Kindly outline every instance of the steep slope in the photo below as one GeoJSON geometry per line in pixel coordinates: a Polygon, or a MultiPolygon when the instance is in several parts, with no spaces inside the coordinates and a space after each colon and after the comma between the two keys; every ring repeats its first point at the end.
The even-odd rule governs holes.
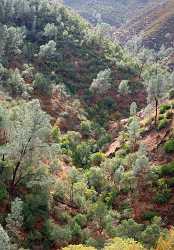
{"type": "Polygon", "coordinates": [[[158,48],[163,44],[168,47],[169,47],[173,46],[174,36],[174,28],[173,30],[174,22],[174,0],[170,0],[165,3],[151,9],[138,16],[122,27],[116,33],[116,37],[121,40],[120,41],[124,43],[125,42],[135,35],[142,35],[146,46],[154,48],[158,48]]]}
{"type": "Polygon", "coordinates": [[[97,1],[99,0],[90,0],[86,1],[76,0],[64,0],[65,5],[67,5],[75,9],[76,10],[83,16],[93,23],[97,23],[97,19],[110,24],[111,25],[118,27],[124,23],[135,15],[140,12],[145,8],[147,8],[151,6],[155,6],[162,2],[161,0],[157,1],[141,0],[108,0],[110,1],[103,0],[97,1]]]}
{"type": "MultiPolygon", "coordinates": [[[[58,102],[54,102],[54,97],[48,96],[49,89],[53,85],[61,89],[63,84],[64,91],[76,98],[79,99],[80,104],[84,107],[88,114],[96,114],[97,119],[99,115],[105,116],[105,120],[109,119],[109,116],[124,109],[124,113],[134,98],[135,98],[142,108],[146,98],[142,99],[143,92],[136,95],[129,96],[127,103],[120,101],[118,93],[118,85],[122,79],[129,79],[134,85],[137,73],[137,67],[130,58],[127,58],[125,53],[119,45],[115,44],[96,33],[89,24],[77,14],[58,4],[54,5],[56,9],[51,9],[51,5],[46,6],[42,5],[39,10],[35,9],[31,10],[28,0],[22,10],[18,4],[11,11],[11,18],[5,18],[9,11],[7,6],[2,4],[2,11],[8,9],[6,13],[0,17],[2,33],[5,41],[2,45],[2,59],[5,70],[10,71],[11,76],[17,67],[16,73],[20,79],[20,74],[24,74],[29,70],[32,76],[21,78],[21,83],[24,81],[29,87],[34,88],[34,96],[38,96],[42,99],[43,107],[50,107],[46,109],[56,120],[59,113],[63,112],[67,109],[60,108],[58,102]],[[100,71],[107,69],[108,67],[111,71],[112,84],[110,90],[103,94],[92,94],[89,89],[90,85],[100,71]],[[6,44],[10,43],[6,34],[6,29],[17,41],[13,40],[18,44],[11,44],[12,48],[12,53],[6,44]],[[111,104],[120,103],[115,109],[111,108],[111,104]],[[102,106],[103,114],[97,112],[102,106]],[[13,24],[16,27],[10,28],[6,28],[13,24]],[[16,37],[12,32],[17,33],[16,37]],[[50,106],[54,103],[54,108],[50,106]],[[43,14],[39,14],[44,10],[43,14]]],[[[139,87],[135,91],[141,88],[141,83],[137,83],[139,87]]],[[[12,94],[16,95],[16,89],[12,94]]],[[[8,88],[6,83],[4,81],[4,85],[8,88]]],[[[8,78],[5,73],[4,78],[8,78]]]]}
{"type": "MultiPolygon", "coordinates": [[[[133,201],[134,214],[136,219],[141,220],[142,218],[142,214],[148,214],[149,211],[152,211],[157,214],[160,214],[167,224],[173,225],[174,219],[172,210],[174,209],[174,190],[173,186],[174,162],[174,144],[171,144],[172,141],[174,143],[173,136],[174,117],[173,100],[170,101],[166,100],[160,106],[158,125],[161,118],[169,117],[166,124],[161,128],[156,128],[154,125],[154,116],[155,110],[152,109],[151,114],[147,116],[143,111],[138,114],[140,121],[142,132],[137,142],[137,145],[143,145],[145,146],[149,161],[150,175],[154,175],[148,178],[150,179],[152,177],[152,183],[144,184],[144,186],[136,200],[133,201]],[[161,110],[165,107],[166,109],[165,111],[161,110]]],[[[118,137],[119,129],[126,132],[128,125],[130,121],[128,119],[120,121],[120,123],[112,124],[112,128],[117,130],[117,137],[113,136],[113,142],[109,146],[106,152],[107,157],[112,157],[115,155],[119,156],[119,151],[123,150],[127,141],[122,139],[120,134],[118,137]]],[[[133,161],[133,153],[129,152],[128,160],[133,161]]],[[[125,169],[127,166],[125,162],[125,164],[125,169]]],[[[147,183],[149,180],[146,179],[147,183]]],[[[137,149],[134,150],[137,152],[137,149]]],[[[144,175],[146,174],[144,171],[144,175]]]]}

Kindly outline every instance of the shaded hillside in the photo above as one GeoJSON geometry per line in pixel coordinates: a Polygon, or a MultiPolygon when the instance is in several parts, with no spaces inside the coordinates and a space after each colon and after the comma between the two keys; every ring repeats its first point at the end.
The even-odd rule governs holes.
{"type": "Polygon", "coordinates": [[[83,1],[79,0],[64,0],[65,5],[67,5],[71,7],[77,11],[84,17],[90,21],[90,22],[95,23],[98,21],[109,23],[110,25],[118,27],[127,21],[135,15],[140,12],[145,8],[149,8],[150,6],[154,6],[158,5],[158,4],[163,1],[154,1],[145,0],[147,1],[139,0],[123,0],[125,1],[119,0],[110,0],[108,1],[104,0],[100,1],[94,0],[83,1]]]}
{"type": "MultiPolygon", "coordinates": [[[[76,95],[76,96],[89,114],[97,114],[99,110],[102,106],[104,119],[106,121],[112,113],[116,113],[129,106],[134,96],[129,96],[127,104],[120,102],[118,92],[118,86],[121,80],[127,79],[135,85],[138,69],[138,65],[134,64],[133,60],[129,58],[119,45],[115,44],[96,33],[88,23],[77,14],[56,3],[54,11],[50,6],[43,6],[37,10],[37,5],[32,7],[27,0],[23,9],[16,4],[14,8],[8,9],[7,3],[2,4],[2,8],[7,11],[0,17],[2,33],[5,41],[2,40],[2,60],[4,69],[4,80],[8,79],[9,75],[13,76],[13,70],[20,79],[21,83],[27,83],[27,87],[33,88],[34,96],[38,96],[43,95],[42,99],[45,103],[52,102],[49,94],[53,85],[61,89],[63,85],[64,91],[71,95],[76,95]],[[89,89],[90,85],[100,71],[107,69],[108,67],[111,71],[112,86],[108,93],[100,94],[101,98],[98,97],[97,92],[94,96],[89,89]],[[10,44],[9,37],[14,35],[15,40],[10,44]],[[26,77],[20,78],[22,74],[28,73],[26,77]],[[9,43],[12,48],[5,46],[9,43]],[[44,14],[40,14],[43,8],[44,14]],[[11,16],[7,18],[9,14],[11,10],[11,16]],[[112,104],[115,104],[114,111],[112,104]],[[14,25],[11,29],[10,25],[14,25]],[[116,105],[118,101],[119,105],[116,105]]],[[[65,111],[63,107],[60,109],[58,104],[57,109],[51,107],[46,109],[56,120],[59,112],[65,111]]],[[[11,94],[15,96],[21,95],[24,89],[22,84],[18,93],[17,89],[14,89],[11,94]]],[[[137,95],[136,101],[139,102],[141,107],[145,101],[137,95]]],[[[4,87],[8,88],[7,84],[4,81],[4,87]]],[[[141,83],[138,83],[141,89],[141,83]]]]}
{"type": "Polygon", "coordinates": [[[168,47],[169,47],[173,46],[174,36],[174,28],[173,30],[174,22],[174,0],[170,0],[165,3],[151,9],[147,11],[144,11],[144,14],[139,15],[135,18],[133,19],[127,24],[122,27],[116,32],[116,36],[120,41],[124,43],[135,35],[142,35],[144,40],[144,44],[149,47],[151,48],[155,48],[159,49],[162,44],[163,44],[168,47]]]}

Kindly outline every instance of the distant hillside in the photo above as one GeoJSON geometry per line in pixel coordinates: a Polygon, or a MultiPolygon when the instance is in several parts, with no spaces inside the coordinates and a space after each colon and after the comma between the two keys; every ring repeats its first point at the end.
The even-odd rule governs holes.
{"type": "Polygon", "coordinates": [[[93,23],[96,23],[98,19],[102,20],[102,21],[110,24],[110,25],[118,27],[137,14],[144,10],[144,8],[148,8],[153,6],[157,6],[160,3],[165,1],[163,0],[151,0],[153,1],[145,0],[89,0],[85,1],[81,0],[64,0],[64,4],[69,6],[77,11],[84,17],[93,23]]]}
{"type": "Polygon", "coordinates": [[[133,19],[127,24],[122,27],[116,32],[116,37],[121,40],[120,41],[124,43],[125,42],[136,34],[142,34],[144,38],[145,45],[149,47],[158,48],[163,44],[169,47],[173,46],[174,36],[174,1],[172,0],[167,1],[167,2],[156,7],[154,7],[147,11],[146,10],[142,16],[142,14],[133,19]]]}

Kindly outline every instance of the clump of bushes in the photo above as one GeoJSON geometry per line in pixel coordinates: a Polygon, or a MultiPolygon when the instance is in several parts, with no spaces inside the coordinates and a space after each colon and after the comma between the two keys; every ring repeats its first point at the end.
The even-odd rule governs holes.
{"type": "Polygon", "coordinates": [[[151,221],[155,216],[159,216],[158,215],[156,211],[146,211],[145,213],[144,211],[143,219],[149,221],[151,221]]]}
{"type": "Polygon", "coordinates": [[[164,145],[164,149],[166,153],[173,153],[174,151],[174,139],[169,139],[164,145]]]}
{"type": "Polygon", "coordinates": [[[167,113],[165,112],[171,108],[171,105],[169,104],[162,104],[160,107],[160,114],[162,114],[167,113]]]}
{"type": "Polygon", "coordinates": [[[86,215],[81,214],[77,214],[74,218],[74,221],[82,228],[84,228],[85,227],[87,223],[87,219],[86,215]]]}
{"type": "Polygon", "coordinates": [[[100,152],[95,152],[97,153],[93,153],[90,157],[90,160],[92,164],[93,165],[97,166],[101,164],[101,163],[105,158],[105,157],[104,153],[100,152]]]}
{"type": "Polygon", "coordinates": [[[161,204],[163,204],[167,203],[171,197],[171,193],[170,190],[166,190],[162,193],[159,193],[155,196],[154,201],[155,203],[163,205],[161,204]]]}
{"type": "Polygon", "coordinates": [[[161,176],[171,176],[169,177],[174,176],[174,162],[172,162],[168,164],[162,166],[160,171],[161,173],[160,172],[161,176]]]}
{"type": "Polygon", "coordinates": [[[165,118],[164,114],[160,114],[158,118],[159,120],[163,120],[165,118]]]}
{"type": "Polygon", "coordinates": [[[158,130],[160,130],[166,127],[167,127],[167,126],[169,122],[169,120],[165,118],[161,120],[160,120],[158,124],[158,130]]]}

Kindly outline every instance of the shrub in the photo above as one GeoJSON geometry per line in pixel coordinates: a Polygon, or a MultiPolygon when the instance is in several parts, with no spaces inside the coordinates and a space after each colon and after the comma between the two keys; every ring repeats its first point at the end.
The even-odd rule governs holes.
{"type": "Polygon", "coordinates": [[[160,114],[158,118],[160,120],[162,120],[166,117],[162,114],[160,114]]]}
{"type": "Polygon", "coordinates": [[[170,104],[162,104],[160,107],[160,114],[163,114],[172,107],[171,106],[170,104]]]}
{"type": "Polygon", "coordinates": [[[145,213],[144,211],[143,219],[146,220],[150,221],[156,216],[158,216],[157,212],[153,211],[146,211],[145,213]]]}
{"type": "Polygon", "coordinates": [[[77,240],[81,241],[81,233],[82,231],[80,225],[74,221],[71,225],[71,232],[73,241],[77,241],[77,240]]]}
{"type": "Polygon", "coordinates": [[[77,214],[74,218],[74,221],[79,225],[80,225],[81,228],[85,227],[87,223],[87,220],[86,215],[81,214],[77,214]]]}
{"type": "Polygon", "coordinates": [[[155,203],[163,205],[161,204],[163,204],[167,203],[171,197],[171,192],[169,190],[165,190],[163,193],[159,193],[155,196],[154,201],[155,203]]]}
{"type": "Polygon", "coordinates": [[[96,166],[101,164],[101,163],[105,158],[105,157],[104,153],[100,152],[97,152],[93,154],[90,156],[91,163],[96,166]]]}
{"type": "Polygon", "coordinates": [[[7,198],[7,193],[8,195],[6,188],[4,186],[0,186],[0,201],[1,201],[7,198]]]}
{"type": "Polygon", "coordinates": [[[137,242],[132,239],[124,239],[117,237],[113,239],[105,246],[104,250],[121,250],[119,249],[126,250],[145,250],[145,249],[141,244],[137,242]]]}
{"type": "Polygon", "coordinates": [[[163,165],[161,168],[160,173],[161,171],[161,176],[171,176],[169,177],[174,176],[174,162],[172,162],[166,165],[163,165]]]}
{"type": "Polygon", "coordinates": [[[158,130],[160,130],[164,128],[168,125],[169,121],[169,120],[165,118],[161,120],[160,119],[158,126],[158,130]]]}
{"type": "Polygon", "coordinates": [[[69,212],[64,211],[66,212],[62,212],[58,209],[55,209],[54,215],[56,220],[59,220],[57,221],[61,224],[68,224],[71,220],[71,216],[67,213],[69,212]]]}
{"type": "Polygon", "coordinates": [[[41,73],[37,73],[35,76],[35,78],[33,84],[34,90],[41,94],[45,95],[49,95],[50,97],[52,90],[52,86],[49,80],[45,78],[43,74],[41,73]]]}
{"type": "Polygon", "coordinates": [[[167,141],[164,145],[164,149],[166,153],[173,153],[174,151],[174,139],[171,139],[167,141]]]}
{"type": "Polygon", "coordinates": [[[84,121],[82,121],[80,125],[82,134],[85,136],[89,136],[91,132],[92,128],[92,125],[90,121],[88,120],[84,121]]]}
{"type": "Polygon", "coordinates": [[[172,88],[169,92],[169,99],[173,99],[174,97],[174,89],[172,88]]]}
{"type": "Polygon", "coordinates": [[[63,244],[69,242],[71,239],[71,233],[70,228],[66,226],[67,227],[62,227],[58,225],[53,223],[51,220],[47,220],[45,226],[44,224],[43,233],[46,237],[48,241],[53,242],[55,241],[59,243],[59,244],[63,244]]]}

